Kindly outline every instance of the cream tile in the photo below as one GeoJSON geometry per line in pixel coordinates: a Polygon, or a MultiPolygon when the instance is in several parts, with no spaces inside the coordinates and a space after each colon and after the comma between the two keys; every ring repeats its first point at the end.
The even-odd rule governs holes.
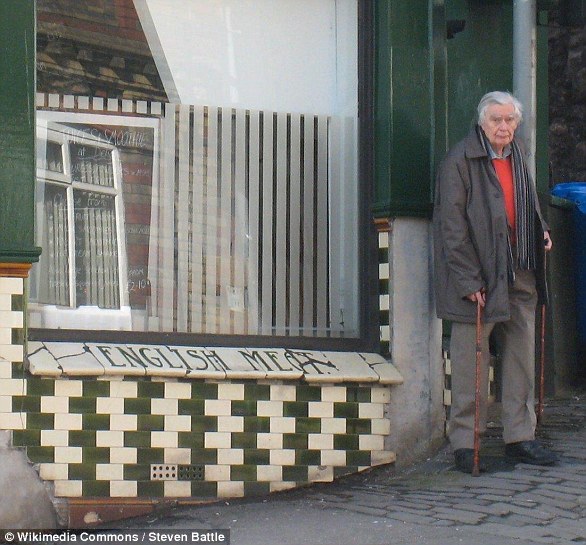
{"type": "Polygon", "coordinates": [[[3,327],[7,327],[14,328],[18,329],[23,327],[23,313],[19,311],[12,311],[0,310],[0,322],[3,327]]]}
{"type": "Polygon", "coordinates": [[[54,448],[54,462],[57,463],[69,464],[72,463],[82,463],[83,459],[82,454],[82,447],[63,447],[59,446],[54,448]]]}
{"type": "Polygon", "coordinates": [[[391,394],[390,387],[373,387],[371,390],[371,402],[376,403],[380,403],[385,404],[390,403],[391,398],[391,394]]]}
{"type": "Polygon", "coordinates": [[[257,403],[257,414],[260,418],[262,416],[277,417],[283,417],[283,401],[273,401],[259,400],[257,403]]]}
{"type": "Polygon", "coordinates": [[[133,447],[110,447],[110,462],[114,464],[137,464],[137,448],[133,447]]]}
{"type": "Polygon", "coordinates": [[[217,461],[218,465],[240,465],[244,464],[244,449],[233,449],[218,449],[217,454],[217,461]]]}
{"type": "Polygon", "coordinates": [[[13,294],[20,295],[24,293],[24,282],[22,278],[0,277],[0,293],[5,294],[13,294]]]}
{"type": "Polygon", "coordinates": [[[118,481],[110,481],[110,497],[129,498],[134,498],[138,496],[137,487],[137,481],[127,481],[122,480],[118,481]]]}
{"type": "Polygon", "coordinates": [[[346,434],[346,419],[342,418],[323,418],[321,422],[321,432],[327,434],[346,434]]]}
{"type": "Polygon", "coordinates": [[[41,446],[52,446],[67,447],[69,444],[69,432],[64,430],[41,430],[41,446]]]}
{"type": "Polygon", "coordinates": [[[346,402],[347,396],[347,391],[346,387],[342,386],[336,386],[324,385],[321,387],[322,393],[322,397],[321,395],[322,402],[346,402]]]}
{"type": "Polygon", "coordinates": [[[76,380],[55,380],[55,397],[81,397],[83,394],[83,385],[82,381],[76,380]]]}
{"type": "Polygon", "coordinates": [[[191,384],[187,383],[167,382],[165,385],[165,399],[190,399],[192,392],[191,384]]]}
{"type": "Polygon", "coordinates": [[[81,414],[58,414],[60,413],[54,415],[54,428],[57,430],[82,430],[83,424],[83,418],[81,414]]]}
{"type": "Polygon", "coordinates": [[[378,419],[383,418],[384,414],[384,405],[376,403],[359,403],[359,418],[363,418],[378,419]]]}
{"type": "Polygon", "coordinates": [[[178,448],[178,432],[162,431],[152,431],[151,434],[151,448],[178,448]]]}
{"type": "Polygon", "coordinates": [[[191,497],[191,481],[164,481],[164,498],[183,497],[191,497]]]}
{"type": "Polygon", "coordinates": [[[334,441],[333,434],[315,433],[309,433],[308,436],[308,448],[312,450],[325,450],[334,448],[334,441]]]}
{"type": "Polygon", "coordinates": [[[380,451],[384,450],[384,437],[377,435],[359,435],[359,450],[367,450],[374,451],[378,450],[380,451]]]}
{"type": "Polygon", "coordinates": [[[0,293],[0,310],[10,311],[12,308],[12,295],[10,294],[4,293],[0,293]]]}
{"type": "Polygon", "coordinates": [[[328,418],[333,418],[334,414],[334,406],[333,402],[311,402],[311,400],[308,404],[308,413],[309,417],[328,418]]]}
{"type": "Polygon", "coordinates": [[[191,417],[188,415],[167,415],[164,417],[165,421],[165,431],[187,432],[191,432],[191,417]]]}
{"type": "Polygon", "coordinates": [[[277,492],[289,490],[293,489],[297,487],[297,482],[279,481],[278,482],[274,482],[270,483],[270,492],[277,492]]]}
{"type": "Polygon", "coordinates": [[[96,414],[124,415],[125,411],[124,404],[124,399],[120,398],[106,397],[97,397],[96,400],[96,414]]]}
{"type": "Polygon", "coordinates": [[[242,384],[220,383],[218,386],[218,400],[244,400],[244,385],[242,384]]]}
{"type": "Polygon", "coordinates": [[[392,463],[396,462],[396,454],[391,451],[373,451],[371,454],[371,465],[374,466],[392,463]]]}
{"type": "Polygon", "coordinates": [[[133,414],[111,414],[110,417],[110,431],[137,431],[138,425],[138,416],[133,414]]]}
{"type": "Polygon", "coordinates": [[[26,413],[0,413],[0,429],[11,430],[19,430],[26,429],[26,413]]]}
{"type": "Polygon", "coordinates": [[[96,467],[96,480],[116,481],[120,481],[124,480],[124,468],[123,464],[105,464],[97,463],[95,467],[96,467]]]}
{"type": "Polygon", "coordinates": [[[26,391],[25,381],[22,379],[0,379],[0,392],[4,395],[25,395],[26,391]]]}
{"type": "Polygon", "coordinates": [[[295,465],[295,449],[276,449],[270,451],[270,465],[282,466],[286,466],[295,465]]]}
{"type": "Polygon", "coordinates": [[[282,466],[270,465],[258,465],[257,468],[257,481],[262,482],[267,482],[278,481],[282,480],[282,466]]]}
{"type": "Polygon", "coordinates": [[[257,433],[257,449],[283,449],[283,433],[257,433]]]}
{"type": "Polygon", "coordinates": [[[270,399],[273,401],[296,401],[296,387],[292,385],[280,385],[270,385],[270,399]]]}
{"type": "Polygon", "coordinates": [[[61,413],[63,414],[69,412],[69,398],[65,397],[45,396],[41,396],[41,412],[46,413],[61,413]]]}
{"type": "Polygon", "coordinates": [[[47,481],[68,480],[68,464],[41,463],[39,466],[39,475],[42,480],[47,481]]]}
{"type": "Polygon", "coordinates": [[[238,416],[218,416],[217,421],[217,431],[220,432],[236,432],[236,433],[244,431],[244,417],[238,416]]]}
{"type": "Polygon", "coordinates": [[[240,481],[231,481],[229,482],[218,482],[217,488],[217,492],[218,498],[223,498],[244,497],[244,483],[240,481]]]}
{"type": "Polygon", "coordinates": [[[66,481],[54,481],[54,493],[55,497],[82,497],[82,481],[64,480],[66,481]]]}
{"type": "Polygon", "coordinates": [[[223,481],[230,481],[230,465],[205,465],[205,480],[210,482],[223,481]]]}
{"type": "Polygon", "coordinates": [[[338,450],[323,450],[321,453],[321,465],[328,466],[341,467],[346,466],[346,452],[338,450]]]}
{"type": "Polygon", "coordinates": [[[231,416],[231,400],[211,400],[207,399],[209,400],[205,400],[205,407],[204,411],[207,416],[231,416]]]}
{"type": "Polygon", "coordinates": [[[228,432],[205,432],[204,445],[205,448],[210,448],[227,449],[231,447],[231,434],[228,432]]]}
{"type": "Polygon", "coordinates": [[[0,345],[0,360],[4,360],[10,362],[23,362],[24,358],[24,347],[21,345],[0,345]]]}
{"type": "Polygon", "coordinates": [[[166,448],[164,452],[164,463],[169,464],[191,464],[191,449],[187,448],[166,448]]]}
{"type": "Polygon", "coordinates": [[[128,398],[133,399],[138,397],[137,389],[137,382],[125,381],[116,381],[112,380],[110,383],[110,398],[128,398]]]}
{"type": "Polygon", "coordinates": [[[291,433],[295,433],[296,429],[296,421],[294,417],[271,417],[270,422],[270,432],[274,434],[291,433]]]}
{"type": "Polygon", "coordinates": [[[389,435],[391,429],[390,420],[384,418],[382,419],[372,419],[371,424],[371,433],[374,435],[389,435]]]}
{"type": "Polygon", "coordinates": [[[124,447],[124,431],[118,431],[98,430],[96,433],[96,447],[124,447]]]}
{"type": "Polygon", "coordinates": [[[8,396],[0,395],[0,413],[11,413],[13,410],[12,396],[8,396]]]}
{"type": "Polygon", "coordinates": [[[151,401],[151,414],[156,415],[178,415],[178,399],[159,399],[153,398],[151,401]]]}

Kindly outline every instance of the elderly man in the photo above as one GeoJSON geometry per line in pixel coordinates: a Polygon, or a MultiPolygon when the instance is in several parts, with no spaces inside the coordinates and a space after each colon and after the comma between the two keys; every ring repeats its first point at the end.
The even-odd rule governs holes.
{"type": "Polygon", "coordinates": [[[547,226],[542,217],[534,184],[528,171],[523,153],[514,137],[522,118],[522,106],[512,94],[497,91],[484,95],[478,106],[478,123],[463,140],[454,146],[440,166],[437,177],[434,211],[435,282],[438,317],[452,321],[450,353],[452,368],[452,400],[449,430],[449,438],[454,451],[456,467],[463,472],[472,472],[474,453],[476,318],[477,303],[483,308],[483,328],[481,378],[480,429],[484,431],[486,424],[489,350],[488,338],[494,328],[498,327],[502,346],[502,418],[506,457],[538,466],[556,463],[556,456],[535,440],[536,416],[534,406],[535,346],[535,311],[538,300],[545,301],[547,291],[544,274],[545,251],[549,251],[552,245],[547,226]]]}

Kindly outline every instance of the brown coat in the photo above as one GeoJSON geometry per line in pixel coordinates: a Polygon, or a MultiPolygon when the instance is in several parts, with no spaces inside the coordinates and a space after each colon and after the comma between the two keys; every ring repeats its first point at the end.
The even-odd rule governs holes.
{"type": "MultiPolygon", "coordinates": [[[[507,221],[502,190],[491,161],[474,128],[467,137],[454,146],[442,163],[437,173],[433,225],[434,230],[435,286],[437,313],[439,318],[462,322],[474,323],[476,318],[476,305],[465,297],[483,288],[486,292],[486,305],[483,318],[488,322],[506,321],[510,318],[508,288],[507,257],[507,221]]],[[[537,287],[540,301],[545,301],[547,297],[544,270],[544,249],[540,233],[548,228],[544,221],[535,194],[538,249],[538,263],[536,273],[537,287]]],[[[530,182],[535,192],[534,183],[530,182]]]]}

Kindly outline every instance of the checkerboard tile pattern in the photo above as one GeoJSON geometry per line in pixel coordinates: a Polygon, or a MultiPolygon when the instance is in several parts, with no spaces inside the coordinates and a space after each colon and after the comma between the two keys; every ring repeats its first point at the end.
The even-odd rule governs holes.
{"type": "Polygon", "coordinates": [[[384,356],[390,356],[390,338],[391,334],[390,317],[390,264],[389,260],[390,242],[389,222],[377,222],[378,238],[378,256],[379,278],[379,312],[380,334],[380,353],[384,356]]]}

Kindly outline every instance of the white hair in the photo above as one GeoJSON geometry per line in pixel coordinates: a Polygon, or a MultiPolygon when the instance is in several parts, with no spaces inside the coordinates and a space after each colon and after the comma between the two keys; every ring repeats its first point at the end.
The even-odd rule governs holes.
{"type": "Polygon", "coordinates": [[[509,92],[498,91],[494,91],[486,94],[482,97],[477,107],[478,117],[478,124],[482,125],[486,119],[486,112],[489,107],[495,104],[504,105],[510,104],[514,106],[514,112],[518,119],[519,124],[522,121],[523,107],[519,100],[509,92]]]}

